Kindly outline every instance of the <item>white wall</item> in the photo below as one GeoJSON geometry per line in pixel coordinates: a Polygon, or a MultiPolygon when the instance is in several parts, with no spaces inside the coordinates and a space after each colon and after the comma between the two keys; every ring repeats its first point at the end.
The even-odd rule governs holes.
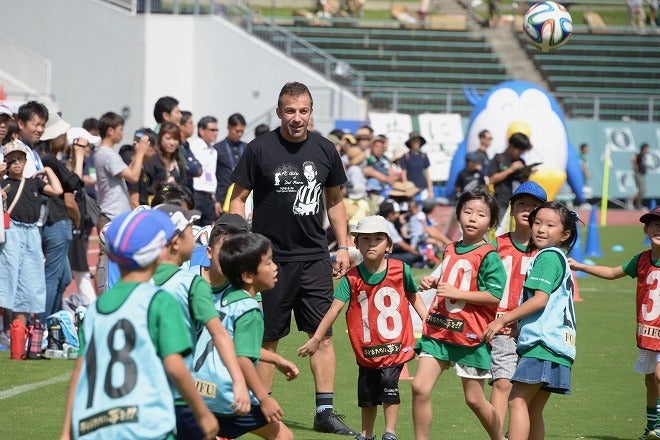
{"type": "MultiPolygon", "coordinates": [[[[144,57],[144,28],[140,20],[122,10],[102,2],[83,0],[28,0],[24,1],[2,1],[3,25],[0,29],[2,36],[26,47],[52,61],[52,93],[65,120],[76,125],[80,125],[85,117],[99,117],[105,110],[120,113],[123,107],[128,106],[134,115],[127,121],[127,130],[140,124],[136,117],[142,114],[141,91],[144,87],[143,63],[144,57]]],[[[2,64],[13,61],[0,58],[0,69],[4,70],[2,64]]]]}
{"type": "MultiPolygon", "coordinates": [[[[325,134],[332,129],[335,118],[364,120],[366,116],[366,102],[341,89],[304,65],[284,58],[281,53],[221,18],[208,16],[170,15],[133,15],[99,0],[19,0],[2,2],[3,25],[0,29],[0,37],[14,41],[52,61],[52,92],[66,121],[79,125],[85,117],[96,116],[110,110],[120,113],[123,107],[131,108],[131,116],[127,121],[125,142],[130,139],[129,133],[140,126],[154,126],[153,103],[161,96],[170,95],[179,99],[181,109],[192,110],[196,119],[209,113],[219,118],[221,128],[231,113],[241,112],[249,122],[275,106],[280,88],[287,81],[301,81],[309,86],[315,99],[314,112],[316,127],[325,134]]],[[[0,57],[0,70],[10,61],[0,57]]]]}

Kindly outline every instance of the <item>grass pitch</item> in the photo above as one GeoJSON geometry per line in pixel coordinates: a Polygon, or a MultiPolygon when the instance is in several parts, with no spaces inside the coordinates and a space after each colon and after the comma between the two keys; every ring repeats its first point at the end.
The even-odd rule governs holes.
{"type": "MultiPolygon", "coordinates": [[[[576,304],[577,328],[577,359],[573,369],[572,396],[552,396],[545,409],[546,439],[596,439],[611,440],[638,439],[645,423],[645,391],[642,376],[632,372],[636,357],[634,305],[635,301],[635,281],[629,278],[606,282],[587,275],[578,279],[580,293],[584,301],[576,304]]],[[[49,360],[16,362],[9,360],[9,353],[0,353],[2,369],[0,376],[0,437],[10,439],[28,438],[37,439],[59,438],[67,383],[63,376],[72,369],[73,361],[49,360]],[[35,384],[33,389],[16,394],[20,386],[35,384]]],[[[304,343],[304,335],[293,331],[280,345],[282,354],[298,364],[302,374],[293,382],[288,383],[281,377],[276,377],[274,395],[285,411],[285,423],[291,427],[298,440],[332,439],[339,437],[316,433],[311,429],[314,411],[314,386],[307,359],[296,358],[295,349],[304,343]]],[[[439,379],[434,392],[434,411],[433,438],[459,440],[486,437],[486,433],[464,402],[461,386],[455,372],[451,370],[439,379]]],[[[335,396],[336,411],[345,414],[347,424],[355,429],[360,429],[360,411],[356,403],[357,366],[347,338],[344,319],[339,319],[335,328],[335,346],[337,354],[337,374],[335,396]]],[[[604,258],[592,258],[599,264],[620,265],[645,248],[641,225],[600,228],[599,236],[604,258]],[[625,247],[623,252],[610,251],[616,243],[625,247]]],[[[409,381],[400,381],[400,388],[402,401],[397,435],[403,440],[414,438],[411,411],[411,392],[409,381]]],[[[376,433],[380,439],[384,425],[381,412],[376,422],[376,433]]],[[[409,364],[410,373],[414,375],[416,364],[416,359],[409,364]]],[[[586,230],[582,230],[582,241],[586,240],[586,230]]],[[[419,277],[426,272],[417,271],[419,277]]]]}

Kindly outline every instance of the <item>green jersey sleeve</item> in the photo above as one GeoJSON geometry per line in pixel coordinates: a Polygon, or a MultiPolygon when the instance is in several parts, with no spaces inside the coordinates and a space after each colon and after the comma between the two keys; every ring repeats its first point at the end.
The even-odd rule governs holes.
{"type": "Polygon", "coordinates": [[[627,262],[621,266],[625,274],[631,277],[632,278],[636,278],[637,276],[637,270],[639,258],[640,258],[641,254],[637,254],[631,259],[627,262]]]}
{"type": "Polygon", "coordinates": [[[218,317],[218,314],[214,304],[212,291],[207,281],[200,276],[195,276],[189,291],[189,301],[192,320],[203,327],[211,318],[218,317]]]}
{"type": "Polygon", "coordinates": [[[416,293],[419,289],[419,288],[413,277],[411,267],[406,263],[404,263],[404,287],[406,293],[416,293]]]}
{"type": "Polygon", "coordinates": [[[192,342],[190,338],[190,333],[186,325],[182,309],[176,299],[166,292],[162,291],[155,295],[150,306],[148,318],[149,332],[158,356],[162,359],[171,354],[178,353],[185,356],[192,348],[192,342]]]}
{"type": "Polygon", "coordinates": [[[490,252],[485,257],[479,269],[477,281],[477,285],[480,291],[486,291],[495,297],[501,299],[503,294],[506,283],[506,272],[500,257],[496,252],[490,252]]]}
{"type": "Polygon", "coordinates": [[[260,352],[263,340],[264,326],[264,322],[259,310],[251,310],[243,315],[235,322],[234,337],[234,344],[237,356],[247,357],[254,360],[260,359],[260,352]]]}
{"type": "Polygon", "coordinates": [[[334,298],[345,303],[349,301],[351,293],[349,283],[346,277],[342,277],[340,281],[334,292],[333,297],[334,298]]]}
{"type": "Polygon", "coordinates": [[[552,252],[545,252],[539,255],[535,258],[534,263],[524,283],[524,287],[533,291],[540,290],[548,294],[548,295],[557,290],[563,281],[564,273],[566,269],[565,265],[565,261],[561,255],[554,251],[552,252]]]}

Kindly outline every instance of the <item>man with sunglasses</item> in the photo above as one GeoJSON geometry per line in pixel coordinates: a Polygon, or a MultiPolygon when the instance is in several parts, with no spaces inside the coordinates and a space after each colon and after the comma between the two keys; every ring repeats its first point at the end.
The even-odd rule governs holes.
{"type": "Polygon", "coordinates": [[[195,206],[201,211],[201,217],[199,223],[202,226],[211,225],[221,212],[221,205],[222,201],[216,199],[217,179],[216,175],[217,157],[217,150],[213,147],[217,140],[218,130],[218,122],[216,118],[212,116],[205,116],[200,119],[197,125],[198,137],[190,142],[190,150],[200,163],[202,168],[202,175],[193,179],[193,185],[195,201],[195,206]]]}

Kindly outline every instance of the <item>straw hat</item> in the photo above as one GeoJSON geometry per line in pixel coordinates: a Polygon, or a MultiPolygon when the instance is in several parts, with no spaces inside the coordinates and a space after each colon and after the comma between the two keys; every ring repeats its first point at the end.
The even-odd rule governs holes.
{"type": "Polygon", "coordinates": [[[392,189],[387,193],[392,197],[407,197],[409,198],[415,196],[421,190],[415,186],[413,182],[407,181],[405,182],[396,182],[392,185],[392,189]]]}
{"type": "Polygon", "coordinates": [[[366,156],[366,155],[363,150],[359,147],[350,147],[347,151],[347,155],[349,159],[349,164],[352,165],[357,165],[361,163],[365,160],[366,156]]]}

